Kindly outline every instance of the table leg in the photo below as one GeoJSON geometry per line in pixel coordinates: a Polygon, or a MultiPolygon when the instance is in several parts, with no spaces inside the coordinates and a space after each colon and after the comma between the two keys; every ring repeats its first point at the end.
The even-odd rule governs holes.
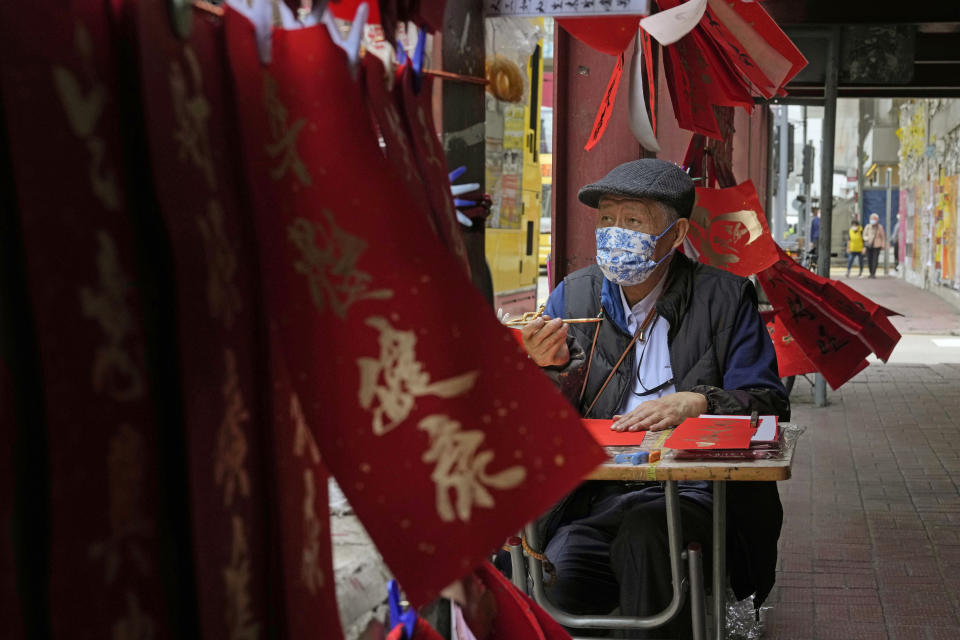
{"type": "Polygon", "coordinates": [[[687,548],[689,569],[691,616],[693,640],[706,640],[706,615],[702,560],[702,549],[700,543],[690,543],[687,548]]]}
{"type": "Polygon", "coordinates": [[[724,640],[726,635],[726,487],[726,483],[722,481],[713,481],[714,512],[713,516],[713,590],[714,608],[713,635],[716,640],[724,640]]]}

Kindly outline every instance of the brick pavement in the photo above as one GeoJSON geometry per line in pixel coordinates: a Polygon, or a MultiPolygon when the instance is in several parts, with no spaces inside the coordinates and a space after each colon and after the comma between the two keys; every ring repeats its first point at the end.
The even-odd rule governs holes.
{"type": "Polygon", "coordinates": [[[798,447],[792,479],[780,485],[785,512],[777,584],[769,602],[774,606],[765,637],[780,639],[960,639],[960,494],[957,487],[960,480],[960,365],[874,365],[831,395],[832,405],[818,410],[808,403],[805,383],[794,392],[794,421],[808,427],[798,447]]]}

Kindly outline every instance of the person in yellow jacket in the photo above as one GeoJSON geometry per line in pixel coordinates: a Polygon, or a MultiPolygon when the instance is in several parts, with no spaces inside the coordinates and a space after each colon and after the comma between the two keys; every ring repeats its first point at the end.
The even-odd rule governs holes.
{"type": "Polygon", "coordinates": [[[863,234],[863,230],[857,218],[853,218],[849,232],[849,238],[847,247],[848,259],[846,277],[850,278],[850,272],[855,258],[859,260],[859,272],[858,276],[862,277],[864,264],[863,253],[864,247],[863,234]]]}

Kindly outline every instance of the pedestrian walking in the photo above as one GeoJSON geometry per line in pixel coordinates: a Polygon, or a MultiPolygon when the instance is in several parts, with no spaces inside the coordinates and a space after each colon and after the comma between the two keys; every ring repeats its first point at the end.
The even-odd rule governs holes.
{"type": "Polygon", "coordinates": [[[891,236],[891,243],[893,247],[894,253],[894,259],[895,263],[894,268],[896,271],[899,267],[899,221],[897,221],[893,229],[891,236]]]}
{"type": "Polygon", "coordinates": [[[880,252],[886,248],[886,238],[884,229],[879,223],[879,215],[873,212],[870,216],[870,223],[862,230],[862,239],[866,252],[869,271],[869,278],[875,278],[880,252]]]}
{"type": "Polygon", "coordinates": [[[851,268],[855,259],[859,260],[859,276],[863,276],[863,252],[864,246],[863,231],[857,218],[853,218],[851,222],[851,226],[848,233],[849,237],[847,248],[848,257],[846,277],[850,277],[851,268]]]}

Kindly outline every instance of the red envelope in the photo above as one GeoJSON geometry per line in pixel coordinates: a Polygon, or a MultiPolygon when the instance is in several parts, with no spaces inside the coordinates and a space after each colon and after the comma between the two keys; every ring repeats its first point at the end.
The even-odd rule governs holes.
{"type": "Polygon", "coordinates": [[[700,261],[745,277],[755,274],[775,264],[778,259],[777,247],[771,236],[762,207],[752,182],[748,180],[735,187],[724,189],[696,188],[696,199],[690,219],[691,223],[688,237],[698,252],[700,261]]]}
{"type": "Polygon", "coordinates": [[[273,34],[273,64],[264,68],[258,60],[252,24],[228,9],[225,21],[255,221],[270,329],[321,454],[411,601],[418,606],[479,563],[507,537],[575,486],[605,455],[581,426],[576,413],[496,319],[457,261],[430,229],[425,213],[403,198],[405,186],[381,152],[367,115],[362,82],[351,79],[344,56],[321,27],[273,34]]]}
{"type": "Polygon", "coordinates": [[[750,427],[750,420],[698,417],[700,418],[689,418],[676,427],[673,433],[663,444],[667,448],[685,450],[726,449],[746,449],[750,447],[750,439],[757,430],[750,427]]]}

